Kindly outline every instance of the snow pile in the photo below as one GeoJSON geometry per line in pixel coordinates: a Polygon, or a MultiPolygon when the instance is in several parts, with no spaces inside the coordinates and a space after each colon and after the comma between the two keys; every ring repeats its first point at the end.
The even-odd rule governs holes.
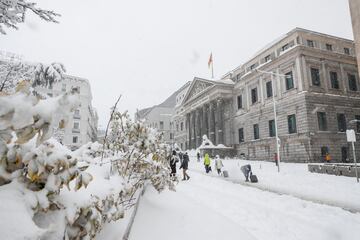
{"type": "Polygon", "coordinates": [[[197,150],[206,149],[227,149],[230,147],[226,147],[226,146],[222,144],[214,145],[211,141],[207,136],[208,135],[203,135],[202,142],[202,143],[197,149],[197,150]]]}

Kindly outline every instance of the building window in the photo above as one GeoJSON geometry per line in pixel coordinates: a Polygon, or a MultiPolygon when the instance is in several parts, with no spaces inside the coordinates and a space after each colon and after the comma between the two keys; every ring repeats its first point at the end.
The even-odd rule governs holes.
{"type": "Polygon", "coordinates": [[[271,60],[271,56],[269,55],[268,54],[265,58],[265,62],[269,62],[271,60]]]}
{"type": "Polygon", "coordinates": [[[266,82],[266,89],[267,97],[269,98],[273,96],[272,83],[273,82],[270,81],[266,82]]]}
{"type": "Polygon", "coordinates": [[[240,96],[237,96],[237,105],[238,109],[242,109],[243,105],[242,107],[242,95],[238,95],[240,96]]]}
{"type": "Polygon", "coordinates": [[[62,91],[65,92],[66,90],[66,84],[63,83],[62,86],[62,91]]]}
{"type": "Polygon", "coordinates": [[[178,133],[179,129],[179,124],[176,124],[176,130],[178,133]]]}
{"type": "Polygon", "coordinates": [[[282,46],[281,50],[284,51],[288,49],[289,48],[289,44],[284,44],[286,45],[282,46]]]}
{"type": "Polygon", "coordinates": [[[47,94],[49,97],[53,97],[53,93],[49,93],[47,94]]]}
{"type": "Polygon", "coordinates": [[[183,131],[183,122],[181,122],[180,125],[180,130],[183,131]]]}
{"type": "Polygon", "coordinates": [[[73,143],[78,143],[78,137],[77,136],[73,136],[73,143]]]}
{"type": "Polygon", "coordinates": [[[330,73],[331,87],[334,89],[339,89],[339,85],[338,76],[337,72],[335,72],[331,71],[330,73]]]}
{"type": "Polygon", "coordinates": [[[171,132],[170,134],[170,140],[174,139],[173,138],[173,134],[171,132]]]}
{"type": "Polygon", "coordinates": [[[289,134],[295,133],[297,132],[296,121],[296,117],[294,113],[293,115],[289,115],[288,118],[288,128],[289,134]]]}
{"type": "Polygon", "coordinates": [[[285,80],[286,90],[290,90],[290,89],[294,88],[294,84],[293,75],[292,71],[291,71],[285,74],[285,80]]]}
{"type": "Polygon", "coordinates": [[[353,74],[346,74],[348,75],[349,89],[352,91],[357,91],[357,89],[356,76],[353,74]]]}
{"type": "Polygon", "coordinates": [[[244,133],[243,128],[239,128],[241,129],[238,129],[239,139],[239,143],[245,142],[244,141],[244,133]]]}
{"type": "Polygon", "coordinates": [[[327,122],[326,113],[324,112],[317,112],[318,124],[320,132],[321,131],[326,131],[328,130],[327,126],[327,122]]]}
{"type": "Polygon", "coordinates": [[[320,82],[320,74],[319,69],[315,68],[311,68],[311,74],[312,84],[316,86],[320,86],[321,85],[320,82]]]}
{"type": "Polygon", "coordinates": [[[253,127],[254,135],[254,139],[256,139],[254,140],[259,139],[259,125],[258,124],[254,124],[253,127]]]}
{"type": "Polygon", "coordinates": [[[331,44],[326,44],[326,49],[329,51],[333,51],[333,48],[331,44]]]}
{"type": "Polygon", "coordinates": [[[161,121],[160,120],[159,125],[160,130],[164,130],[164,123],[165,122],[161,121]]]}
{"type": "Polygon", "coordinates": [[[344,50],[344,54],[349,55],[350,55],[350,49],[345,47],[344,50]]]}
{"type": "Polygon", "coordinates": [[[355,119],[359,121],[356,122],[356,129],[357,133],[360,133],[360,115],[355,115],[355,119]]]}
{"type": "Polygon", "coordinates": [[[253,104],[257,102],[258,100],[257,92],[257,88],[253,88],[251,91],[251,96],[252,102],[253,104]]]}
{"type": "Polygon", "coordinates": [[[340,132],[345,132],[346,130],[346,119],[345,114],[340,113],[342,114],[337,114],[338,130],[340,132]]]}
{"type": "Polygon", "coordinates": [[[270,120],[269,123],[269,136],[272,137],[276,136],[275,120],[270,120]]]}
{"type": "Polygon", "coordinates": [[[257,64],[254,64],[250,66],[251,71],[252,70],[255,69],[256,65],[257,64]]]}
{"type": "Polygon", "coordinates": [[[313,48],[314,46],[314,41],[310,40],[307,40],[307,44],[308,46],[313,48]]]}
{"type": "Polygon", "coordinates": [[[79,129],[79,122],[74,122],[73,127],[75,129],[79,129]]]}

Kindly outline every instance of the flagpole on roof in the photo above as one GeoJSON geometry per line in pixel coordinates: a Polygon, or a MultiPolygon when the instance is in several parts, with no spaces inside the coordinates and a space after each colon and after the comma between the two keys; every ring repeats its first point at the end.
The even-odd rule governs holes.
{"type": "Polygon", "coordinates": [[[211,52],[208,62],[208,67],[210,68],[211,65],[211,74],[213,80],[214,78],[214,74],[213,61],[213,57],[212,52],[211,52]]]}
{"type": "MultiPolygon", "coordinates": [[[[212,79],[214,79],[214,69],[213,64],[214,66],[213,61],[213,57],[212,60],[212,65],[211,63],[212,67],[212,79]]],[[[212,54],[211,55],[212,57],[212,54]]]]}

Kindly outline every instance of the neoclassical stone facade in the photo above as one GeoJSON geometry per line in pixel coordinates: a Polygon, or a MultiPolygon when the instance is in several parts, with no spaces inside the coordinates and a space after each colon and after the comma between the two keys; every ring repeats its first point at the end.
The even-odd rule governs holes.
{"type": "Polygon", "coordinates": [[[195,78],[192,82],[182,104],[183,111],[179,114],[185,116],[187,133],[186,146],[187,149],[195,149],[201,145],[203,135],[207,135],[214,144],[225,144],[230,141],[230,136],[228,136],[225,130],[230,121],[229,114],[231,112],[232,98],[232,91],[234,83],[230,80],[224,81],[213,81],[199,78],[195,78]]]}
{"type": "Polygon", "coordinates": [[[334,161],[343,162],[351,161],[352,157],[346,138],[345,132],[346,128],[355,128],[360,135],[360,124],[351,124],[351,120],[360,118],[360,85],[355,54],[355,47],[353,41],[303,29],[296,28],[283,36],[279,41],[273,43],[240,66],[224,75],[221,80],[213,81],[197,78],[193,80],[180,107],[179,116],[183,116],[186,121],[186,149],[196,149],[201,143],[202,135],[207,135],[214,144],[223,144],[236,150],[238,154],[254,160],[273,160],[276,150],[275,146],[274,101],[276,106],[277,120],[277,129],[280,141],[280,154],[283,161],[304,162],[314,162],[322,161],[325,154],[329,153],[334,161]]]}

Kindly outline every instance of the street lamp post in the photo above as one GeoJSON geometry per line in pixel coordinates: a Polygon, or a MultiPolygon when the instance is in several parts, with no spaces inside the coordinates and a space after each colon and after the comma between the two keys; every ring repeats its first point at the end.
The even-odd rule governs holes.
{"type": "Polygon", "coordinates": [[[274,113],[275,131],[276,141],[275,145],[276,143],[277,158],[275,159],[277,162],[278,173],[279,171],[280,173],[280,159],[281,161],[280,152],[280,140],[278,134],[277,114],[276,107],[276,102],[274,94],[274,76],[277,76],[286,78],[287,76],[285,75],[272,72],[264,71],[256,69],[257,72],[265,74],[269,74],[271,76],[272,90],[273,109],[274,113]]]}
{"type": "MultiPolygon", "coordinates": [[[[357,166],[356,154],[354,142],[356,142],[356,135],[354,130],[352,129],[351,131],[347,130],[347,135],[348,141],[350,141],[352,145],[353,154],[354,160],[355,172],[357,180],[358,183],[359,181],[359,176],[357,166]]],[[[360,120],[355,119],[348,122],[351,123],[349,124],[356,123],[360,122],[360,120]]]]}

